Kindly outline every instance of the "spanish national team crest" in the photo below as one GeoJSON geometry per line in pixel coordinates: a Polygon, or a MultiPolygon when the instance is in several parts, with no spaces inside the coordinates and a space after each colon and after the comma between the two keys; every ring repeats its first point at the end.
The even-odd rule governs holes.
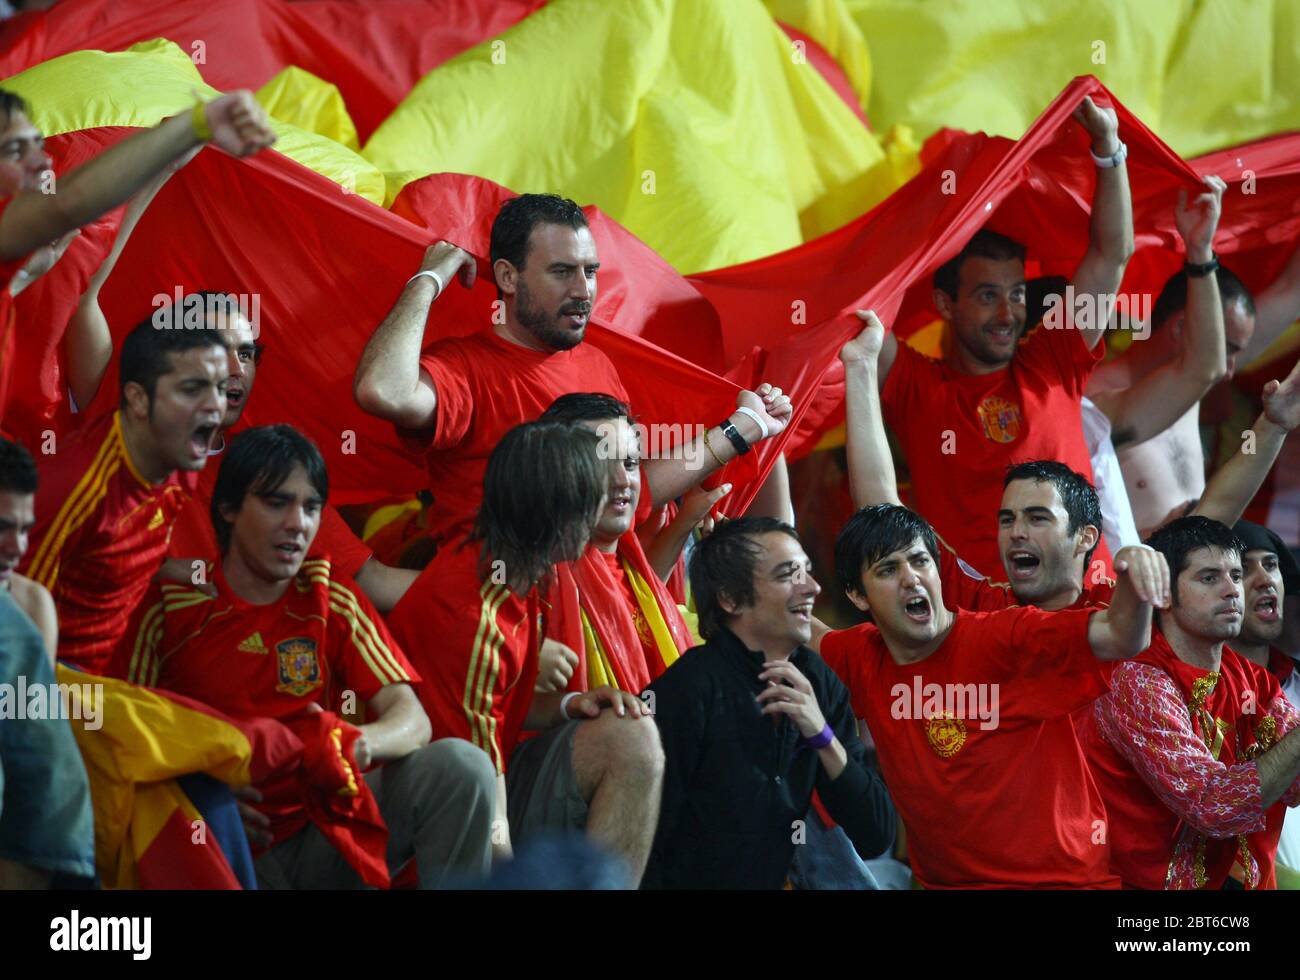
{"type": "Polygon", "coordinates": [[[321,685],[320,668],[317,656],[315,640],[305,637],[295,637],[282,641],[275,646],[278,657],[279,683],[275,690],[299,697],[305,695],[321,685]]]}
{"type": "Polygon", "coordinates": [[[1019,406],[1005,399],[991,395],[979,404],[978,413],[986,436],[992,441],[999,443],[1010,443],[1019,436],[1021,428],[1021,418],[1019,406]]]}
{"type": "Polygon", "coordinates": [[[967,738],[967,728],[964,719],[954,717],[946,711],[942,717],[933,717],[925,721],[927,739],[932,749],[942,758],[950,758],[962,749],[967,738]]]}

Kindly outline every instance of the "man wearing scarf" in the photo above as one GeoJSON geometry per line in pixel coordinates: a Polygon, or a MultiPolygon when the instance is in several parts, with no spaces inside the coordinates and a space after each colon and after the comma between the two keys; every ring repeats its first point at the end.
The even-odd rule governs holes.
{"type": "Polygon", "coordinates": [[[562,569],[556,587],[576,590],[579,622],[562,627],[564,638],[577,640],[580,625],[579,663],[569,687],[580,691],[608,685],[637,694],[695,643],[678,608],[648,560],[633,527],[641,492],[641,446],[629,405],[605,393],[575,393],[557,398],[543,415],[543,420],[581,425],[596,432],[611,473],[609,498],[594,530],[590,544],[579,560],[562,569]]]}
{"type": "Polygon", "coordinates": [[[1094,710],[1095,730],[1090,733],[1090,763],[1106,804],[1113,868],[1128,887],[1155,889],[1275,888],[1274,859],[1285,807],[1300,804],[1300,735],[1292,733],[1300,719],[1271,674],[1225,646],[1239,635],[1243,618],[1242,559],[1248,548],[1227,526],[1200,516],[1176,519],[1148,540],[1169,561],[1173,605],[1161,614],[1149,649],[1113,671],[1109,693],[1098,700],[1094,710]]]}

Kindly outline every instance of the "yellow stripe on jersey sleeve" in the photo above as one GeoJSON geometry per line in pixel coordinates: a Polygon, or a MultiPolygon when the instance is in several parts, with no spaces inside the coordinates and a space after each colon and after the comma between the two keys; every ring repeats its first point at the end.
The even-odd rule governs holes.
{"type": "Polygon", "coordinates": [[[142,679],[151,673],[152,659],[156,657],[158,645],[162,637],[165,624],[165,609],[163,603],[159,602],[146,611],[136,635],[127,674],[127,680],[133,683],[142,684],[147,683],[142,679]]]}
{"type": "Polygon", "coordinates": [[[353,642],[376,678],[385,683],[410,682],[411,678],[380,635],[373,621],[367,614],[352,592],[339,583],[331,581],[329,585],[330,609],[340,614],[351,626],[353,642]]]}
{"type": "Polygon", "coordinates": [[[92,462],[56,514],[29,567],[28,575],[52,592],[58,579],[62,549],[69,536],[82,526],[106,494],[108,482],[120,464],[120,431],[117,419],[99,447],[92,462]]]}
{"type": "Polygon", "coordinates": [[[491,694],[499,668],[496,651],[504,640],[496,621],[497,612],[509,593],[507,586],[485,583],[480,590],[481,601],[480,618],[471,652],[467,673],[463,708],[471,726],[471,741],[490,754],[499,774],[504,773],[504,759],[495,739],[495,720],[491,716],[491,694]],[[490,673],[491,680],[487,685],[483,683],[490,673]]]}

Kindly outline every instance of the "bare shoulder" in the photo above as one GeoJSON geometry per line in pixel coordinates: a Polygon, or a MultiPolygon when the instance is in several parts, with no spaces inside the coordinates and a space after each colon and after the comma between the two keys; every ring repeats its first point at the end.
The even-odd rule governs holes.
{"type": "Polygon", "coordinates": [[[38,582],[14,572],[11,578],[10,585],[11,594],[15,602],[26,614],[39,630],[48,647],[57,641],[57,613],[55,603],[48,589],[38,582]]]}

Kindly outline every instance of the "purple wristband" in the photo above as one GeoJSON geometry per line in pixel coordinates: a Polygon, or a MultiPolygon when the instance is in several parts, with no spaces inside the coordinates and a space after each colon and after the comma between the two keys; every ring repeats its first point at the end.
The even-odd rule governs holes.
{"type": "Polygon", "coordinates": [[[801,747],[819,750],[828,746],[834,741],[835,736],[829,724],[825,724],[821,732],[814,736],[800,740],[801,747]]]}

